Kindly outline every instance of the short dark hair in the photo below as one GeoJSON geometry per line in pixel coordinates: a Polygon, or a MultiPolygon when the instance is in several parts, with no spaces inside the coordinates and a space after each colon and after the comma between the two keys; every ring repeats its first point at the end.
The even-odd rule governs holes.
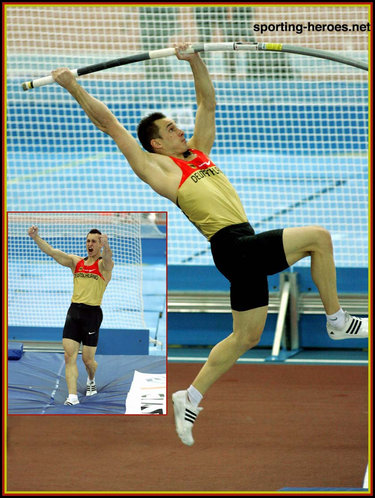
{"type": "Polygon", "coordinates": [[[86,239],[88,235],[91,234],[97,234],[101,235],[101,232],[97,229],[91,229],[88,233],[86,237],[86,239]]]}
{"type": "Polygon", "coordinates": [[[167,117],[164,114],[159,112],[155,112],[143,118],[139,123],[137,129],[138,138],[145,150],[149,152],[154,152],[153,148],[150,143],[152,139],[156,138],[160,138],[159,130],[154,121],[165,118],[167,117]]]}

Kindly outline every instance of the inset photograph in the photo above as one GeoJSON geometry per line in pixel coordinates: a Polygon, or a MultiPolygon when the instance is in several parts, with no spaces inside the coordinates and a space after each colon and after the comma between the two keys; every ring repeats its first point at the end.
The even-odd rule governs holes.
{"type": "Polygon", "coordinates": [[[8,212],[8,414],[121,414],[132,415],[147,414],[166,415],[166,320],[167,214],[162,212],[8,212]]]}

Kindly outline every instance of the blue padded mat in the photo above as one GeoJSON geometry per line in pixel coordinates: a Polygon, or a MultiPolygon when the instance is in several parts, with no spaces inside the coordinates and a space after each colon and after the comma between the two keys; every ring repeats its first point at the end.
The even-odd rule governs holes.
{"type": "Polygon", "coordinates": [[[64,354],[60,353],[25,353],[19,361],[8,361],[8,414],[124,414],[126,398],[129,391],[135,370],[143,373],[158,374],[166,373],[166,358],[162,356],[125,356],[97,355],[98,368],[95,377],[98,390],[98,395],[86,398],[85,393],[87,374],[80,354],[77,363],[79,372],[78,385],[78,395],[80,404],[75,406],[63,406],[68,393],[65,378],[64,354]]]}
{"type": "Polygon", "coordinates": [[[8,344],[8,360],[13,360],[17,361],[22,358],[23,352],[23,344],[18,342],[13,342],[15,343],[8,344]]]}

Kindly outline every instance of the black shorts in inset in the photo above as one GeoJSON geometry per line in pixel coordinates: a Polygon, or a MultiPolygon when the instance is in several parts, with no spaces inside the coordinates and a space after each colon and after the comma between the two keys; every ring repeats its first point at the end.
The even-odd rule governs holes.
{"type": "Polygon", "coordinates": [[[282,239],[283,229],[278,229],[256,234],[249,223],[244,223],[226,227],[218,231],[210,240],[211,250],[216,267],[231,282],[230,293],[232,310],[244,311],[268,305],[269,297],[267,276],[283,271],[289,266],[286,259],[282,239]]]}
{"type": "Polygon", "coordinates": [[[92,306],[81,303],[72,303],[68,310],[63,332],[63,338],[68,338],[87,346],[96,347],[98,343],[99,335],[99,330],[103,317],[102,311],[100,306],[92,306]]]}

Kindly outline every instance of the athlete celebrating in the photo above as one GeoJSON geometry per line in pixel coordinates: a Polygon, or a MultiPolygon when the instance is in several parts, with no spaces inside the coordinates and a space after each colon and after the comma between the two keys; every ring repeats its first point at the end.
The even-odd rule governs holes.
{"type": "Polygon", "coordinates": [[[103,103],[90,95],[80,86],[68,68],[61,68],[52,72],[53,78],[73,96],[94,124],[102,131],[112,137],[136,174],[155,191],[175,203],[210,242],[215,264],[231,283],[230,294],[233,319],[233,332],[212,349],[206,362],[188,389],[172,394],[177,432],[183,444],[193,445],[192,429],[193,424],[200,410],[199,403],[206,392],[237,360],[240,356],[259,342],[267,318],[268,302],[268,287],[267,276],[281,271],[305,257],[311,257],[311,274],[317,287],[327,315],[327,332],[332,339],[368,337],[368,320],[352,317],[341,309],[336,288],[336,274],[331,237],[328,231],[318,226],[279,229],[257,234],[252,229],[238,195],[222,171],[208,158],[215,139],[215,92],[207,69],[199,54],[184,54],[188,44],[180,44],[176,49],[177,58],[189,62],[194,77],[197,105],[194,133],[189,140],[173,120],[160,113],[155,113],[142,119],[138,127],[138,137],[145,151],[103,103]]]}
{"type": "Polygon", "coordinates": [[[29,235],[43,252],[51,257],[59,264],[70,268],[73,274],[74,289],[71,304],[68,310],[63,332],[63,344],[65,356],[65,372],[68,391],[68,397],[63,405],[75,405],[79,403],[77,392],[77,381],[78,377],[77,358],[80,346],[82,342],[82,358],[88,374],[86,389],[86,396],[97,394],[95,375],[97,364],[95,357],[99,336],[99,330],[103,317],[101,306],[102,298],[111,276],[113,267],[112,252],[109,246],[107,235],[103,234],[97,229],[93,229],[87,234],[86,241],[87,257],[83,258],[79,256],[65,253],[52,247],[38,235],[38,227],[33,226],[27,231],[29,235]]]}

